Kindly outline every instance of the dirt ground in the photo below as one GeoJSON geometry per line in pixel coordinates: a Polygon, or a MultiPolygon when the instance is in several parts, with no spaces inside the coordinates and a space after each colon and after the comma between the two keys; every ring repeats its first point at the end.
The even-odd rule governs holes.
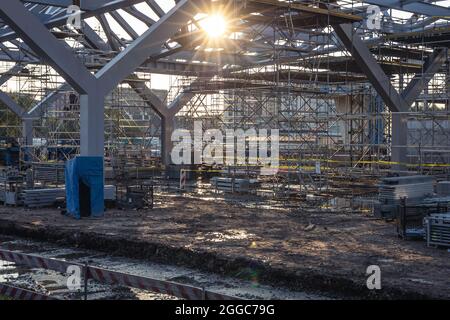
{"type": "Polygon", "coordinates": [[[24,236],[93,249],[106,251],[113,254],[173,263],[253,280],[257,282],[274,284],[300,290],[323,292],[339,297],[364,298],[450,298],[450,254],[446,249],[428,248],[424,242],[405,241],[398,238],[394,224],[374,219],[368,214],[346,212],[318,212],[286,211],[261,208],[246,208],[216,199],[204,200],[180,197],[164,197],[153,210],[139,211],[108,210],[104,218],[78,221],[62,215],[58,209],[27,210],[23,208],[0,207],[0,233],[24,236]],[[366,268],[370,265],[377,265],[381,267],[382,291],[369,291],[366,286],[366,268]]]}

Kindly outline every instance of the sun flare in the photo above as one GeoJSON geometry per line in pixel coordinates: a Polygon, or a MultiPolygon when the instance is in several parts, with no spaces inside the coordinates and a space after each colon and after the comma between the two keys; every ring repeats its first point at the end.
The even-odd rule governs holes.
{"type": "Polygon", "coordinates": [[[199,25],[206,33],[210,38],[216,38],[221,36],[225,34],[227,30],[227,23],[225,19],[222,15],[218,14],[214,14],[206,17],[203,19],[199,21],[199,25]]]}

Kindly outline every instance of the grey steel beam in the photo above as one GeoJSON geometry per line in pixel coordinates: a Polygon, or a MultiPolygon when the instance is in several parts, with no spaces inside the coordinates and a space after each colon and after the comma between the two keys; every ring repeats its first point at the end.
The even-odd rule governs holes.
{"type": "Polygon", "coordinates": [[[408,135],[407,118],[406,114],[410,109],[411,105],[421,92],[427,85],[436,72],[441,68],[446,56],[445,50],[439,51],[432,55],[428,61],[424,64],[424,73],[420,75],[416,75],[401,95],[398,92],[393,86],[390,80],[385,74],[374,57],[359,36],[353,32],[353,27],[349,24],[333,26],[337,35],[346,48],[352,55],[359,67],[363,70],[370,82],[381,97],[392,113],[392,161],[396,164],[392,167],[397,170],[403,170],[407,161],[407,139],[408,135]]]}
{"type": "Polygon", "coordinates": [[[194,77],[200,74],[215,74],[219,71],[217,66],[200,63],[183,62],[166,60],[160,60],[156,61],[149,59],[142,66],[147,72],[160,74],[175,75],[193,76],[194,77]]]}
{"type": "Polygon", "coordinates": [[[173,143],[171,138],[175,127],[174,118],[175,117],[164,117],[166,118],[161,118],[161,151],[162,163],[167,166],[171,164],[171,152],[173,148],[173,143]]]}
{"type": "Polygon", "coordinates": [[[2,43],[0,43],[0,52],[1,52],[7,56],[11,59],[14,59],[14,57],[12,53],[11,52],[8,47],[7,47],[2,43]]]}
{"type": "Polygon", "coordinates": [[[8,108],[9,109],[20,118],[26,113],[26,111],[23,107],[18,104],[7,94],[1,91],[0,92],[0,101],[4,103],[8,108]]]}
{"type": "MultiPolygon", "coordinates": [[[[2,91],[0,91],[0,101],[9,109],[20,118],[26,113],[26,111],[23,107],[18,104],[7,94],[2,91]]],[[[5,73],[2,74],[0,78],[0,86],[7,82],[9,80],[14,76],[18,74],[19,72],[23,70],[24,66],[24,65],[21,64],[17,64],[14,66],[9,70],[5,73]]]]}
{"type": "Polygon", "coordinates": [[[70,50],[66,49],[65,45],[57,40],[44,25],[17,0],[11,0],[0,6],[0,15],[21,37],[32,49],[37,54],[51,63],[51,64],[80,95],[80,123],[81,127],[80,134],[80,148],[82,156],[104,156],[104,95],[101,90],[97,90],[99,85],[98,81],[85,67],[70,50]]]}
{"type": "Polygon", "coordinates": [[[80,93],[87,93],[95,89],[95,78],[74,55],[61,44],[37,18],[24,7],[20,1],[16,0],[10,0],[2,3],[0,7],[0,17],[12,28],[13,28],[34,52],[44,59],[52,63],[52,66],[57,70],[59,74],[65,78],[68,83],[80,93]]]}
{"type": "MultiPolygon", "coordinates": [[[[125,80],[128,84],[139,96],[151,106],[156,113],[162,117],[167,116],[168,112],[166,105],[161,101],[157,95],[153,93],[151,89],[133,73],[125,80]]],[[[97,48],[99,49],[107,45],[90,27],[91,26],[85,25],[87,33],[85,33],[86,38],[97,48]]]]}
{"type": "MultiPolygon", "coordinates": [[[[165,103],[158,98],[146,84],[133,73],[127,77],[126,81],[131,88],[160,116],[161,122],[161,147],[162,161],[165,165],[170,163],[170,152],[172,148],[171,139],[171,134],[173,130],[173,116],[169,118],[168,113],[168,109],[165,103]]],[[[86,38],[93,46],[95,48],[99,49],[108,45],[87,25],[84,28],[86,38]]]]}
{"type": "Polygon", "coordinates": [[[81,126],[80,133],[80,153],[84,156],[96,156],[103,157],[104,155],[104,96],[102,95],[89,94],[89,95],[82,94],[80,97],[80,122],[81,126]]]}
{"type": "Polygon", "coordinates": [[[437,17],[430,17],[424,19],[419,22],[407,22],[403,24],[398,23],[390,22],[386,25],[390,28],[392,28],[392,30],[387,30],[385,31],[397,33],[411,32],[423,30],[426,27],[439,20],[439,18],[437,17]]]}
{"type": "Polygon", "coordinates": [[[26,118],[22,120],[22,146],[24,150],[25,156],[25,160],[26,160],[30,161],[33,157],[33,140],[34,136],[33,131],[34,131],[33,124],[33,119],[29,118],[26,118]]]}
{"type": "Polygon", "coordinates": [[[131,88],[147,103],[151,106],[154,111],[162,118],[168,117],[169,115],[168,109],[165,103],[146,85],[144,81],[141,81],[137,76],[133,74],[126,81],[131,88]]]}
{"type": "Polygon", "coordinates": [[[209,77],[202,78],[198,78],[192,82],[189,86],[180,93],[169,106],[168,108],[169,112],[169,115],[175,116],[182,108],[194,98],[197,93],[193,92],[192,88],[196,86],[197,86],[203,82],[207,83],[208,82],[214,77],[212,76],[207,76],[209,77]]]}
{"type": "MultiPolygon", "coordinates": [[[[423,71],[421,74],[417,74],[410,82],[402,93],[402,97],[408,106],[408,110],[423,90],[428,87],[429,82],[433,77],[442,67],[447,58],[447,49],[438,49],[429,58],[424,65],[423,71]]],[[[407,116],[400,113],[394,113],[392,116],[392,157],[394,162],[398,162],[398,164],[394,165],[394,168],[400,170],[404,169],[403,163],[407,163],[407,153],[408,151],[406,147],[408,142],[408,121],[407,116]]]]}
{"type": "Polygon", "coordinates": [[[413,1],[391,0],[364,0],[365,3],[376,5],[393,9],[415,13],[428,16],[449,17],[450,15],[450,9],[446,7],[420,1],[413,1]]]}
{"type": "MultiPolygon", "coordinates": [[[[33,119],[27,117],[27,113],[25,109],[17,103],[7,94],[1,91],[0,92],[0,101],[9,109],[22,120],[22,146],[25,147],[24,149],[26,157],[31,156],[31,152],[29,148],[33,143],[33,119]]],[[[16,64],[7,72],[3,74],[0,78],[0,85],[4,84],[11,78],[21,71],[22,71],[25,66],[21,64],[16,64]]]]}
{"type": "Polygon", "coordinates": [[[192,92],[187,91],[180,93],[172,102],[168,108],[171,115],[175,115],[194,98],[196,94],[192,92]]]}
{"type": "Polygon", "coordinates": [[[147,31],[131,44],[123,51],[113,59],[95,75],[102,85],[105,94],[109,92],[119,83],[139,67],[151,57],[161,53],[163,45],[170,37],[190,19],[191,19],[195,8],[196,1],[181,0],[176,6],[157,22],[150,27],[147,31]]]}
{"type": "MultiPolygon", "coordinates": [[[[148,59],[139,69],[143,72],[172,75],[189,76],[195,77],[201,74],[217,74],[218,67],[211,64],[174,61],[164,59],[156,61],[148,59]]],[[[0,61],[41,65],[43,61],[36,59],[32,59],[24,56],[18,52],[8,52],[9,56],[4,52],[0,51],[0,61]]],[[[105,65],[103,61],[99,62],[95,60],[91,61],[87,61],[85,66],[91,69],[99,69],[105,65]]],[[[106,53],[112,49],[105,47],[106,53]]]]}
{"type": "Polygon", "coordinates": [[[419,74],[415,75],[408,85],[402,93],[403,98],[410,107],[420,94],[428,85],[431,80],[438,71],[441,70],[442,66],[448,58],[447,53],[447,49],[436,49],[433,53],[424,64],[423,71],[419,74]]]}
{"type": "Polygon", "coordinates": [[[164,11],[155,0],[146,0],[146,2],[151,9],[155,12],[155,14],[159,16],[160,18],[165,15],[165,13],[164,11]]]}
{"type": "Polygon", "coordinates": [[[112,49],[118,52],[120,51],[121,47],[119,43],[115,37],[105,16],[106,15],[100,14],[97,18],[100,23],[103,30],[108,40],[108,42],[112,49]]]}
{"type": "Polygon", "coordinates": [[[350,53],[378,93],[392,112],[405,112],[408,110],[408,106],[393,86],[390,79],[386,75],[366,45],[356,33],[355,33],[351,24],[334,25],[333,27],[337,35],[346,48],[350,53]]]}
{"type": "Polygon", "coordinates": [[[23,64],[19,64],[19,63],[15,65],[10,69],[6,72],[1,75],[0,78],[0,86],[7,82],[9,80],[14,76],[15,76],[23,70],[24,66],[23,64]]]}
{"type": "Polygon", "coordinates": [[[84,38],[88,44],[90,46],[94,48],[102,51],[107,52],[112,50],[111,46],[105,42],[103,40],[87,23],[83,21],[82,26],[82,33],[84,34],[85,38],[84,38]]]}
{"type": "Polygon", "coordinates": [[[138,34],[126,21],[118,12],[111,12],[110,14],[114,19],[127,34],[134,40],[136,40],[139,36],[138,34]]]}
{"type": "MultiPolygon", "coordinates": [[[[81,17],[83,20],[88,18],[93,17],[99,14],[105,13],[116,10],[131,6],[132,5],[143,2],[145,0],[110,0],[105,4],[95,8],[95,9],[88,11],[81,11],[81,17]]],[[[68,19],[71,15],[67,13],[63,13],[65,14],[60,14],[55,17],[51,16],[44,21],[41,22],[48,28],[58,27],[66,24],[68,19]]],[[[9,41],[18,37],[15,31],[12,31],[7,29],[0,33],[0,42],[9,41]]],[[[1,3],[6,2],[5,0],[1,3]]]]}
{"type": "MultiPolygon", "coordinates": [[[[152,91],[145,83],[145,82],[139,79],[134,73],[127,77],[126,81],[131,88],[146,102],[150,105],[155,112],[161,117],[167,116],[168,110],[164,102],[160,100],[158,96],[152,92],[152,91]]],[[[105,44],[102,38],[98,39],[94,38],[89,40],[99,46],[104,46],[105,44]]],[[[99,38],[95,31],[94,34],[89,33],[85,37],[91,38],[95,33],[95,36],[99,38]]],[[[86,30],[92,30],[88,25],[86,30]]]]}
{"type": "MultiPolygon", "coordinates": [[[[70,6],[76,3],[75,1],[71,0],[20,0],[23,2],[32,3],[51,6],[57,7],[61,7],[65,8],[70,6]]],[[[94,10],[111,2],[113,1],[109,0],[80,0],[79,2],[79,6],[81,10],[85,10],[87,11],[94,10]]]]}
{"type": "MultiPolygon", "coordinates": [[[[161,153],[162,163],[166,165],[170,164],[170,153],[172,149],[172,144],[171,137],[174,127],[174,116],[169,116],[167,105],[155,94],[152,91],[146,84],[133,73],[129,76],[128,76],[126,81],[131,88],[158,114],[161,120],[161,153]]],[[[105,45],[104,41],[94,32],[90,32],[92,28],[86,26],[87,33],[86,36],[93,45],[101,47],[105,45]]]]}
{"type": "Polygon", "coordinates": [[[44,112],[46,107],[58,99],[61,93],[61,91],[65,91],[70,89],[70,86],[67,84],[63,84],[60,86],[54,91],[50,93],[45,97],[31,109],[27,112],[27,117],[36,118],[40,117],[43,113],[44,112]]]}
{"type": "Polygon", "coordinates": [[[16,46],[16,50],[15,48],[8,47],[6,46],[2,43],[0,43],[0,51],[7,55],[10,59],[19,63],[26,60],[32,59],[36,59],[36,57],[28,47],[23,43],[21,43],[13,39],[10,43],[16,46]]]}
{"type": "Polygon", "coordinates": [[[15,45],[20,52],[21,53],[22,53],[27,57],[29,57],[33,59],[37,59],[37,58],[36,54],[32,51],[32,49],[27,46],[26,43],[18,41],[17,39],[13,39],[15,40],[11,40],[10,42],[15,45]]]}
{"type": "Polygon", "coordinates": [[[42,60],[33,59],[29,57],[24,56],[24,55],[17,51],[3,50],[2,45],[0,45],[0,61],[8,62],[23,63],[27,63],[42,64],[42,60]]]}
{"type": "Polygon", "coordinates": [[[407,147],[408,137],[408,125],[407,127],[408,120],[407,115],[400,113],[392,113],[391,139],[391,159],[393,163],[392,168],[398,171],[402,171],[406,169],[406,164],[408,163],[408,159],[407,155],[408,151],[407,147]]]}
{"type": "Polygon", "coordinates": [[[123,10],[137,19],[144,23],[148,26],[150,27],[151,26],[155,23],[155,21],[135,8],[135,7],[132,6],[128,8],[124,8],[123,10]]]}
{"type": "MultiPolygon", "coordinates": [[[[182,0],[167,14],[156,23],[144,34],[97,73],[96,79],[92,80],[91,75],[82,65],[73,63],[73,58],[65,49],[33,15],[16,0],[12,0],[10,4],[1,8],[0,14],[3,14],[4,20],[19,33],[31,48],[38,54],[45,57],[58,66],[59,71],[74,88],[80,93],[81,117],[80,121],[82,125],[81,134],[81,154],[89,156],[102,156],[104,151],[104,96],[141,65],[151,57],[160,53],[165,42],[194,15],[195,1],[182,0]],[[68,70],[67,65],[62,65],[57,56],[63,56],[77,66],[77,72],[81,71],[90,75],[86,81],[76,73],[71,73],[72,69],[68,70]],[[26,32],[25,27],[36,30],[28,34],[26,32]],[[39,46],[41,45],[47,49],[54,49],[49,53],[39,46]],[[27,19],[32,22],[23,23],[27,19]]],[[[172,117],[165,122],[164,127],[169,129],[172,117]]],[[[169,130],[163,130],[166,134],[169,130]]]]}
{"type": "MultiPolygon", "coordinates": [[[[217,67],[215,66],[202,63],[195,63],[175,61],[161,60],[156,61],[154,60],[147,60],[141,67],[147,72],[154,73],[176,75],[180,75],[195,76],[199,74],[208,73],[212,74],[217,72],[217,67]]],[[[95,49],[106,51],[111,51],[110,47],[88,24],[84,23],[82,31],[88,44],[95,49]]]]}
{"type": "Polygon", "coordinates": [[[73,0],[21,0],[22,2],[38,4],[45,5],[60,7],[67,7],[74,4],[73,0]]]}

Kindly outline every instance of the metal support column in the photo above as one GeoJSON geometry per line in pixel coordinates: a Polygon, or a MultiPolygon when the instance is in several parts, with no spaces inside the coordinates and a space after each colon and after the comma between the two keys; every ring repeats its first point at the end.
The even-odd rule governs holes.
{"type": "Polygon", "coordinates": [[[80,95],[80,154],[83,156],[97,156],[104,157],[104,123],[105,119],[104,112],[104,97],[101,95],[89,94],[91,95],[80,95]]]}
{"type": "Polygon", "coordinates": [[[22,142],[24,153],[24,161],[32,161],[33,159],[33,127],[33,119],[29,118],[26,118],[22,119],[22,132],[23,144],[22,142]]]}
{"type": "Polygon", "coordinates": [[[171,163],[171,153],[173,145],[171,138],[174,130],[174,117],[162,117],[161,120],[161,149],[162,163],[166,166],[170,165],[171,163]]]}
{"type": "Polygon", "coordinates": [[[408,122],[408,118],[406,114],[398,113],[392,113],[392,127],[391,131],[392,136],[391,141],[391,159],[393,163],[392,168],[397,171],[401,171],[406,169],[406,164],[408,161],[407,153],[408,153],[407,147],[408,133],[408,128],[407,124],[408,122]]]}
{"type": "Polygon", "coordinates": [[[354,30],[351,24],[343,24],[333,26],[336,34],[355,60],[355,61],[365,74],[372,85],[381,97],[392,113],[392,145],[391,160],[394,162],[393,169],[398,171],[406,169],[407,157],[407,142],[408,138],[407,113],[410,109],[410,107],[421,91],[425,89],[433,76],[441,68],[446,56],[446,52],[442,50],[437,50],[428,60],[425,64],[423,72],[415,77],[401,94],[396,90],[392,83],[366,45],[354,30]]]}

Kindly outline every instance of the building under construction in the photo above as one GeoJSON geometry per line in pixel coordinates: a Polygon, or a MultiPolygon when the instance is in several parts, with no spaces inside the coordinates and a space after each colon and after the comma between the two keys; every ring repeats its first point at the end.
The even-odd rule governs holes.
{"type": "Polygon", "coordinates": [[[3,0],[0,6],[0,204],[0,261],[8,262],[4,270],[0,262],[0,297],[60,299],[338,299],[407,298],[450,299],[448,252],[450,245],[450,63],[450,1],[259,0],[3,0]],[[81,264],[91,275],[83,290],[62,289],[64,260],[81,264]],[[109,260],[93,260],[91,267],[84,263],[94,252],[106,254],[109,260]],[[382,282],[369,285],[370,270],[380,271],[382,282]],[[54,262],[34,265],[25,255],[54,262]],[[183,268],[164,273],[153,264],[183,268]],[[142,277],[145,285],[135,286],[128,276],[142,277]],[[117,272],[116,277],[94,276],[99,272],[117,272]],[[34,268],[49,269],[49,274],[37,276],[34,268]],[[22,260],[26,271],[15,274],[22,260]]]}

